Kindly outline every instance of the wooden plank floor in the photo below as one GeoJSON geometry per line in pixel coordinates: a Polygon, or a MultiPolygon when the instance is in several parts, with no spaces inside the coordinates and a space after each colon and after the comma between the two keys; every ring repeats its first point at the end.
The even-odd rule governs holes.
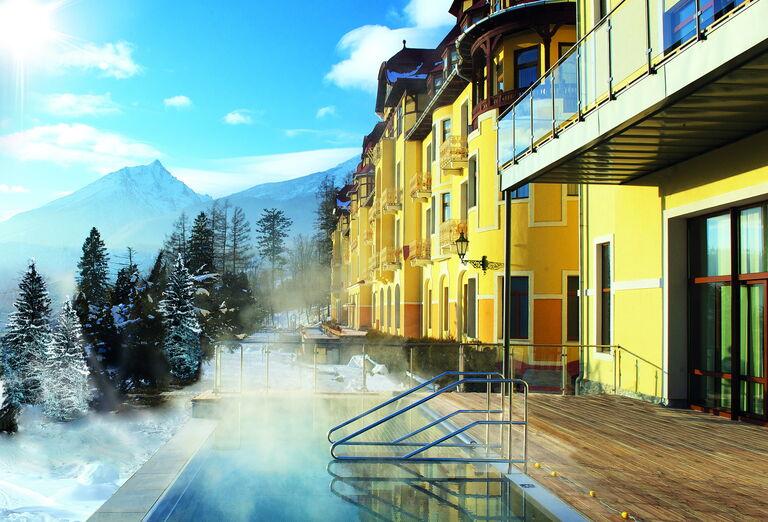
{"type": "MultiPolygon", "coordinates": [[[[676,410],[616,396],[593,396],[583,397],[531,394],[529,405],[529,463],[540,463],[540,468],[529,465],[529,474],[584,514],[595,520],[617,520],[622,510],[639,520],[768,520],[768,428],[730,421],[707,414],[684,410],[676,410]],[[589,497],[589,490],[596,492],[596,497],[589,497]]],[[[450,393],[430,402],[430,407],[443,414],[462,408],[484,408],[486,399],[483,393],[450,393]]]]}

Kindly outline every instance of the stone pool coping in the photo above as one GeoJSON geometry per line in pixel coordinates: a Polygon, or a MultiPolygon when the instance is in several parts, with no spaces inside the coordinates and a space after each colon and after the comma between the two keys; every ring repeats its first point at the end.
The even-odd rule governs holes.
{"type": "Polygon", "coordinates": [[[118,522],[141,521],[148,514],[155,504],[175,481],[192,458],[210,437],[217,425],[216,421],[191,417],[169,441],[158,449],[153,456],[110,497],[88,520],[96,522],[118,522]]]}

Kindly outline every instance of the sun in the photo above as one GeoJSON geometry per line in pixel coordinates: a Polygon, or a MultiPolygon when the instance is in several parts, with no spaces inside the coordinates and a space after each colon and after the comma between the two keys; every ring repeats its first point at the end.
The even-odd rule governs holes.
{"type": "Polygon", "coordinates": [[[0,0],[0,48],[10,52],[18,59],[25,59],[39,51],[54,39],[55,33],[52,27],[52,13],[54,9],[53,4],[43,4],[33,0],[0,0]]]}

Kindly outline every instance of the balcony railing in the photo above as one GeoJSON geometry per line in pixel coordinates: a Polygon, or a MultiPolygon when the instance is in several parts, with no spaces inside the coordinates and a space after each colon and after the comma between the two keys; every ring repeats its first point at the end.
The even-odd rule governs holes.
{"type": "Polygon", "coordinates": [[[440,247],[443,254],[456,252],[456,247],[455,242],[463,232],[466,238],[467,232],[467,222],[464,220],[454,219],[443,222],[440,226],[440,247]]]}
{"type": "Polygon", "coordinates": [[[466,168],[468,159],[468,151],[466,138],[459,136],[449,136],[442,144],[440,150],[440,165],[442,170],[450,172],[460,173],[461,169],[466,168]]]}
{"type": "Polygon", "coordinates": [[[377,164],[380,162],[382,155],[382,143],[380,140],[373,148],[371,151],[370,156],[372,164],[377,164]]]}
{"type": "Polygon", "coordinates": [[[402,189],[387,188],[382,191],[382,196],[381,200],[382,206],[382,211],[385,213],[393,213],[402,209],[402,189]]]}
{"type": "Polygon", "coordinates": [[[552,66],[548,71],[523,93],[499,120],[498,139],[498,168],[503,168],[530,153],[603,104],[611,101],[623,90],[645,76],[653,74],[661,63],[693,42],[705,38],[707,32],[722,20],[755,0],[681,0],[668,10],[664,10],[665,3],[654,0],[623,0],[615,7],[552,66]]]}
{"type": "Polygon", "coordinates": [[[392,247],[386,247],[381,250],[380,257],[380,265],[382,270],[393,271],[401,268],[402,262],[402,253],[401,249],[392,247]]]}
{"type": "Polygon", "coordinates": [[[375,198],[372,205],[371,209],[369,213],[369,222],[373,222],[381,216],[381,211],[380,202],[379,198],[375,198]]]}
{"type": "Polygon", "coordinates": [[[520,95],[523,91],[519,89],[506,90],[483,100],[479,100],[473,109],[472,119],[475,120],[482,114],[492,109],[497,109],[504,110],[518,99],[520,95]]]}
{"type": "Polygon", "coordinates": [[[425,240],[417,240],[409,244],[409,255],[408,259],[412,266],[423,266],[431,264],[431,242],[429,239],[425,240]]]}
{"type": "Polygon", "coordinates": [[[370,226],[365,228],[363,235],[363,239],[366,244],[372,244],[374,240],[374,234],[373,230],[370,226]]]}
{"type": "Polygon", "coordinates": [[[410,196],[415,199],[428,200],[431,196],[431,174],[427,173],[417,173],[411,178],[410,187],[410,196]]]}

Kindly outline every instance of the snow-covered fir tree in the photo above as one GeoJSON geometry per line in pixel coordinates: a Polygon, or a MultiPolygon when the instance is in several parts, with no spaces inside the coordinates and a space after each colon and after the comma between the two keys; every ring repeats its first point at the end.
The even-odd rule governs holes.
{"type": "Polygon", "coordinates": [[[66,300],[60,313],[57,326],[53,334],[53,341],[48,348],[46,362],[42,372],[42,404],[44,413],[49,417],[61,421],[69,421],[83,416],[87,411],[90,397],[89,371],[85,358],[84,344],[80,322],[70,301],[66,300]]]}
{"type": "Polygon", "coordinates": [[[0,371],[0,432],[14,433],[17,429],[17,423],[16,419],[18,415],[18,406],[12,403],[7,386],[1,376],[3,371],[0,371]]]}
{"type": "Polygon", "coordinates": [[[165,328],[165,334],[163,348],[171,373],[178,381],[187,382],[194,380],[198,373],[201,360],[200,329],[196,316],[196,311],[194,300],[196,291],[193,279],[185,266],[182,256],[178,255],[174,264],[168,275],[168,282],[159,309],[162,314],[165,328]]]}
{"type": "Polygon", "coordinates": [[[14,310],[10,315],[2,341],[2,353],[0,358],[8,393],[13,404],[36,404],[40,398],[40,368],[45,365],[46,351],[52,341],[50,321],[51,303],[44,279],[37,271],[35,263],[31,261],[19,284],[19,293],[14,305],[14,310]]]}

